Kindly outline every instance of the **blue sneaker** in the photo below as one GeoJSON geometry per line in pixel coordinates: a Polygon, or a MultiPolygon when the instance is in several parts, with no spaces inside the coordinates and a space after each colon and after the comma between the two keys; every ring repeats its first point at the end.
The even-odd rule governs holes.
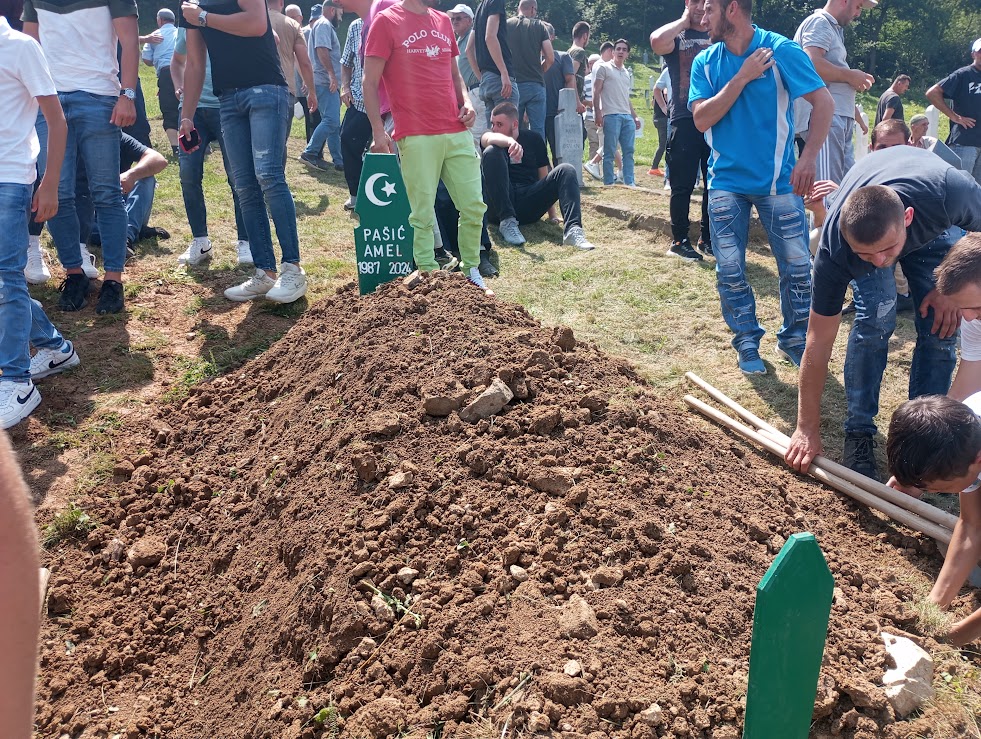
{"type": "Polygon", "coordinates": [[[778,346],[776,350],[777,355],[783,359],[788,361],[796,367],[800,367],[804,350],[804,344],[794,346],[784,347],[778,346]]]}
{"type": "Polygon", "coordinates": [[[738,350],[738,365],[740,370],[745,374],[766,374],[766,368],[759,354],[758,348],[750,346],[738,350]]]}

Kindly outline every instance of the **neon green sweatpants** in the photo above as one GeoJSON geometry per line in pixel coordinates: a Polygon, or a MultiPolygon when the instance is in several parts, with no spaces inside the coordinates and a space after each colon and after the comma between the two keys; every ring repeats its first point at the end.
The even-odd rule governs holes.
{"type": "Polygon", "coordinates": [[[482,195],[480,165],[469,130],[451,134],[408,136],[398,141],[402,173],[410,206],[409,224],[414,228],[413,254],[418,270],[433,271],[440,269],[434,257],[434,206],[438,184],[441,179],[460,214],[458,237],[462,266],[465,273],[479,265],[480,235],[483,216],[486,209],[482,195]]]}

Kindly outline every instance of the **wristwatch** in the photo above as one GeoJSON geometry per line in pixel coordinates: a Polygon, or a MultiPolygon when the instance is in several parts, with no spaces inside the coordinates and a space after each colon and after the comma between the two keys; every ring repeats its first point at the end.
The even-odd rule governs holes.
{"type": "Polygon", "coordinates": [[[203,10],[199,14],[198,19],[200,26],[206,28],[207,26],[207,20],[208,12],[203,10]]]}
{"type": "Polygon", "coordinates": [[[136,91],[132,88],[122,88],[120,91],[120,96],[124,96],[130,100],[134,100],[136,96],[136,91]]]}

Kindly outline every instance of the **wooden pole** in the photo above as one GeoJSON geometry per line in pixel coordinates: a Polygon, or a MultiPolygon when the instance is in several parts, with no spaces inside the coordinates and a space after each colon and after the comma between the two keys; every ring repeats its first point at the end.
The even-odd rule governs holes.
{"type": "MultiPolygon", "coordinates": [[[[905,509],[884,500],[864,489],[812,465],[808,474],[862,503],[868,507],[879,511],[909,528],[920,532],[945,544],[949,543],[952,536],[952,530],[905,509]]],[[[717,422],[781,458],[786,454],[786,449],[770,438],[730,418],[723,413],[690,395],[686,395],[684,399],[686,403],[707,417],[717,422]]]]}
{"type": "MultiPolygon", "coordinates": [[[[829,474],[842,479],[892,504],[911,511],[952,531],[958,518],[925,502],[894,489],[854,471],[819,454],[811,463],[811,470],[817,468],[829,474]]],[[[790,438],[750,412],[733,400],[693,373],[689,372],[685,376],[712,397],[758,429],[760,434],[774,441],[786,451],[790,438]]]]}

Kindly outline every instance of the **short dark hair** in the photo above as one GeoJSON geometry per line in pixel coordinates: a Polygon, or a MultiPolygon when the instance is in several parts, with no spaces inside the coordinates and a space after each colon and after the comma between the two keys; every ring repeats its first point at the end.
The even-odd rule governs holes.
{"type": "Polygon", "coordinates": [[[722,0],[722,10],[723,14],[725,11],[732,2],[736,2],[739,7],[746,16],[751,16],[753,7],[753,3],[752,0],[722,0]]]}
{"type": "Polygon", "coordinates": [[[619,44],[624,44],[627,48],[628,52],[631,47],[630,42],[622,38],[618,38],[614,43],[614,51],[619,44]]]}
{"type": "Polygon", "coordinates": [[[573,39],[578,39],[591,32],[590,24],[584,21],[579,21],[574,26],[572,30],[573,39]]]}
{"type": "Polygon", "coordinates": [[[883,136],[901,134],[903,138],[904,143],[909,140],[911,133],[906,123],[901,119],[896,119],[890,118],[877,124],[873,129],[871,135],[871,145],[874,150],[877,143],[883,136]]]}
{"type": "Polygon", "coordinates": [[[871,245],[877,243],[893,228],[904,228],[904,220],[905,208],[901,199],[891,188],[880,185],[871,185],[856,189],[846,199],[841,209],[839,226],[848,241],[863,245],[871,245]]]}
{"type": "Polygon", "coordinates": [[[962,238],[950,249],[940,265],[935,271],[936,285],[938,292],[944,295],[951,295],[955,294],[971,283],[981,285],[981,233],[972,232],[967,234],[962,238]]]}
{"type": "Polygon", "coordinates": [[[902,485],[923,488],[933,483],[965,475],[981,449],[981,421],[972,409],[960,402],[943,395],[926,395],[904,402],[893,414],[888,431],[887,456],[890,471],[902,485]]]}
{"type": "Polygon", "coordinates": [[[609,41],[604,41],[600,47],[600,54],[602,54],[605,50],[610,49],[610,50],[614,49],[614,44],[609,41]]]}
{"type": "Polygon", "coordinates": [[[505,115],[514,120],[518,120],[518,109],[513,103],[507,101],[497,104],[492,110],[492,116],[505,115]]]}
{"type": "Polygon", "coordinates": [[[904,74],[900,74],[893,80],[893,84],[900,82],[911,83],[911,79],[908,75],[904,74]]]}

